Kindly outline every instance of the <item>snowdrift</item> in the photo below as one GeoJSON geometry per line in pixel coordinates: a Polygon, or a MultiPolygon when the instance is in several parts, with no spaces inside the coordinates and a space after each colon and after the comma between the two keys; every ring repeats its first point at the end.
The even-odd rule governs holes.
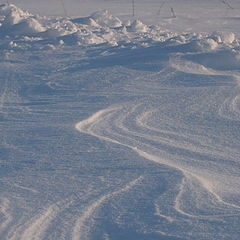
{"type": "MultiPolygon", "coordinates": [[[[123,19],[113,16],[106,10],[95,12],[86,17],[49,17],[34,15],[15,6],[2,4],[0,8],[0,130],[0,173],[1,185],[0,208],[0,239],[17,240],[78,239],[151,240],[239,240],[240,202],[240,60],[239,31],[225,26],[226,32],[216,32],[213,26],[210,33],[202,33],[202,28],[182,32],[189,24],[182,25],[180,30],[174,27],[172,31],[165,29],[179,20],[178,24],[193,21],[191,17],[177,13],[177,18],[164,20],[168,25],[151,25],[137,19],[123,19]]],[[[206,7],[215,22],[221,22],[214,12],[213,2],[206,7]]],[[[198,10],[201,17],[194,20],[200,23],[207,14],[198,10]]],[[[194,6],[189,6],[190,11],[183,11],[195,17],[194,6]]],[[[162,18],[151,17],[153,23],[162,18]]],[[[146,4],[141,9],[147,15],[146,4]]]]}
{"type": "Polygon", "coordinates": [[[179,50],[184,48],[185,51],[203,52],[216,50],[225,47],[232,48],[239,45],[233,33],[229,33],[217,32],[209,34],[189,34],[185,33],[181,35],[162,29],[157,25],[147,25],[138,20],[128,21],[123,22],[118,18],[112,15],[106,10],[98,11],[87,17],[73,18],[64,18],[48,17],[35,15],[23,10],[12,4],[9,5],[3,4],[0,7],[0,39],[1,43],[12,42],[13,40],[15,44],[10,44],[9,48],[30,49],[35,43],[48,44],[50,43],[56,46],[71,45],[84,45],[101,44],[105,43],[114,46],[121,46],[130,42],[140,46],[148,46],[154,43],[163,42],[169,45],[179,46],[179,50]]]}
{"type": "Polygon", "coordinates": [[[156,45],[160,46],[159,51],[169,49],[172,53],[177,54],[188,53],[187,58],[203,65],[221,70],[237,69],[240,67],[239,46],[239,40],[235,37],[234,33],[229,32],[219,32],[199,34],[193,33],[188,33],[178,34],[162,29],[157,25],[147,25],[138,20],[128,21],[123,22],[118,18],[112,15],[106,10],[96,12],[87,17],[71,18],[59,18],[34,15],[28,12],[23,10],[12,4],[9,5],[3,4],[0,7],[0,48],[2,51],[11,50],[52,50],[62,48],[65,46],[87,46],[104,44],[107,46],[113,46],[123,48],[132,48],[147,47],[156,45]]]}

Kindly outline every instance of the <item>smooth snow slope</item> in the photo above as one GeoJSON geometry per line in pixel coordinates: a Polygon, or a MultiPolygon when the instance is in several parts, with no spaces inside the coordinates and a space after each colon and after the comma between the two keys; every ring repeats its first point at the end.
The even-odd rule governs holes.
{"type": "MultiPolygon", "coordinates": [[[[146,3],[138,1],[137,14],[141,15],[141,21],[126,14],[127,8],[116,0],[121,8],[114,8],[115,2],[97,1],[99,5],[112,6],[113,16],[107,9],[85,15],[70,17],[45,17],[31,13],[14,5],[0,5],[0,126],[1,130],[0,161],[0,239],[19,240],[57,240],[66,239],[121,240],[239,240],[240,206],[240,61],[239,31],[234,22],[238,22],[237,1],[228,2],[237,9],[228,9],[227,17],[221,15],[222,8],[213,8],[217,1],[181,1],[166,1],[164,8],[174,7],[178,17],[164,16],[153,16],[146,10],[146,3]],[[184,6],[191,10],[190,15],[184,14],[184,6]],[[211,16],[207,26],[204,16],[211,16]],[[226,17],[224,24],[219,21],[226,17]]],[[[159,10],[153,2],[147,5],[159,10]]],[[[20,0],[22,6],[26,0],[20,0]]],[[[95,6],[89,3],[89,9],[95,6]]]]}

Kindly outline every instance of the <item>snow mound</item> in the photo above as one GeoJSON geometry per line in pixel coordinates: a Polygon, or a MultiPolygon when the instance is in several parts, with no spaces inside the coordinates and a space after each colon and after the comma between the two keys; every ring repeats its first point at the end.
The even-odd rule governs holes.
{"type": "Polygon", "coordinates": [[[36,49],[46,49],[44,44],[54,46],[50,49],[55,49],[69,45],[81,46],[103,44],[114,46],[124,47],[128,46],[132,48],[141,47],[147,47],[152,45],[161,43],[163,48],[174,47],[175,52],[206,52],[217,51],[223,49],[231,49],[239,45],[234,33],[218,32],[207,34],[181,34],[173,33],[163,29],[157,25],[147,25],[139,20],[132,21],[128,20],[122,21],[118,18],[112,15],[106,10],[98,11],[86,17],[73,18],[37,16],[23,10],[12,4],[9,5],[3,4],[0,7],[0,43],[1,49],[9,48],[20,49],[22,50],[31,48],[36,49]]]}
{"type": "Polygon", "coordinates": [[[219,43],[231,44],[235,41],[235,37],[236,38],[234,33],[230,32],[229,33],[227,32],[215,32],[214,34],[213,32],[212,38],[219,43]]]}
{"type": "Polygon", "coordinates": [[[20,34],[27,35],[31,35],[45,31],[45,29],[36,19],[32,18],[28,18],[23,20],[17,24],[16,23],[12,29],[12,33],[22,35],[20,34]]]}
{"type": "Polygon", "coordinates": [[[134,20],[130,27],[132,31],[137,32],[141,32],[143,33],[148,31],[148,27],[140,21],[139,20],[135,20],[135,22],[134,20]]]}
{"type": "Polygon", "coordinates": [[[214,40],[210,38],[205,38],[207,39],[200,39],[195,41],[191,41],[189,44],[189,47],[194,51],[209,51],[214,50],[218,47],[218,43],[214,40]]]}
{"type": "Polygon", "coordinates": [[[58,37],[67,35],[72,34],[78,31],[79,31],[79,29],[74,23],[67,19],[60,19],[53,23],[49,22],[46,25],[46,31],[40,36],[42,36],[46,38],[56,38],[58,37]]]}
{"type": "Polygon", "coordinates": [[[63,40],[66,45],[89,45],[100,44],[105,42],[103,38],[99,37],[95,34],[91,32],[84,32],[78,31],[70,35],[66,35],[61,38],[61,40],[63,40]]]}
{"type": "Polygon", "coordinates": [[[107,10],[101,10],[103,11],[98,11],[92,14],[90,18],[94,20],[97,23],[102,26],[107,26],[112,28],[121,27],[122,25],[122,23],[120,19],[111,15],[107,10]]]}
{"type": "Polygon", "coordinates": [[[7,26],[17,24],[23,20],[28,18],[31,17],[32,17],[32,15],[26,11],[24,11],[12,4],[8,5],[4,4],[0,6],[0,13],[2,20],[3,18],[2,25],[5,25],[7,28],[7,26]]]}
{"type": "Polygon", "coordinates": [[[38,33],[45,31],[45,29],[39,21],[31,14],[18,8],[15,5],[12,4],[8,5],[2,5],[0,8],[1,22],[1,26],[0,31],[1,29],[1,35],[30,35],[38,33]]]}
{"type": "Polygon", "coordinates": [[[240,68],[240,52],[233,49],[225,49],[217,52],[201,53],[200,53],[196,55],[186,57],[192,61],[199,63],[204,66],[214,69],[227,71],[228,70],[239,70],[240,68]]]}
{"type": "Polygon", "coordinates": [[[93,27],[99,27],[99,25],[94,19],[90,18],[86,18],[86,24],[93,27]]]}

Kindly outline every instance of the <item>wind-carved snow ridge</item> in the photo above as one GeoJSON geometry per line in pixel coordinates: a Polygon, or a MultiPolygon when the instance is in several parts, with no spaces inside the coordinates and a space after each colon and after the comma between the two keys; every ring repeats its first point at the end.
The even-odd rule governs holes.
{"type": "MultiPolygon", "coordinates": [[[[187,130],[182,121],[183,114],[172,104],[171,108],[176,108],[176,119],[168,116],[167,108],[159,111],[154,103],[148,101],[143,103],[134,105],[126,103],[122,106],[115,107],[99,111],[89,118],[77,124],[76,127],[79,131],[95,136],[103,140],[122,145],[130,148],[146,159],[175,168],[183,173],[183,179],[179,186],[179,191],[175,198],[172,211],[176,210],[178,213],[187,217],[201,219],[213,219],[240,215],[240,206],[238,200],[232,200],[240,198],[238,190],[240,177],[237,170],[238,162],[235,160],[239,152],[235,149],[209,141],[209,137],[204,137],[204,130],[201,136],[198,132],[197,125],[191,130],[187,130]],[[228,160],[232,162],[232,166],[228,164],[228,160]],[[216,159],[213,163],[211,158],[216,159]],[[208,162],[203,160],[208,158],[208,162]],[[229,199],[229,195],[234,197],[229,199]],[[211,211],[206,210],[211,208],[211,211]]],[[[166,219],[175,219],[174,215],[163,212],[158,216],[165,216],[166,219]]],[[[204,101],[200,96],[199,100],[204,101]]],[[[191,126],[191,122],[187,123],[191,126]]]]}
{"type": "Polygon", "coordinates": [[[6,83],[4,87],[3,85],[3,92],[1,93],[0,100],[0,111],[3,112],[4,106],[6,100],[8,88],[7,89],[6,83]]]}
{"type": "Polygon", "coordinates": [[[141,176],[137,178],[130,182],[122,188],[113,192],[107,194],[102,196],[85,208],[83,213],[77,220],[73,229],[72,240],[76,240],[87,239],[88,235],[91,230],[90,231],[91,226],[89,226],[89,224],[94,216],[95,213],[98,208],[100,208],[103,203],[123,193],[128,191],[143,180],[144,176],[141,176]]]}
{"type": "Polygon", "coordinates": [[[2,83],[0,91],[0,114],[6,115],[5,114],[9,111],[17,111],[21,112],[28,111],[28,107],[24,106],[23,105],[24,101],[23,100],[20,96],[19,91],[20,86],[18,76],[18,70],[19,70],[15,65],[15,69],[12,64],[6,63],[5,62],[1,64],[1,68],[0,71],[2,71],[1,75],[2,81],[2,83]]]}
{"type": "Polygon", "coordinates": [[[27,240],[25,239],[34,240],[39,240],[44,239],[45,233],[48,228],[53,220],[57,217],[58,214],[70,205],[72,201],[60,201],[60,202],[52,204],[49,206],[39,214],[29,221],[20,225],[13,229],[9,235],[8,239],[11,240],[27,240]]]}
{"type": "Polygon", "coordinates": [[[240,117],[240,95],[238,95],[229,98],[225,100],[223,105],[222,106],[219,110],[219,114],[223,117],[227,118],[228,119],[239,121],[240,117]]]}
{"type": "Polygon", "coordinates": [[[0,233],[4,232],[4,231],[9,224],[11,223],[12,219],[10,204],[10,201],[6,198],[0,198],[0,220],[1,218],[0,227],[0,233]]]}
{"type": "Polygon", "coordinates": [[[22,240],[27,239],[34,239],[38,240],[43,239],[43,235],[45,230],[46,230],[49,225],[49,224],[56,215],[58,212],[58,206],[57,208],[54,204],[53,206],[48,207],[46,211],[41,214],[38,218],[31,223],[21,235],[20,239],[22,240]]]}

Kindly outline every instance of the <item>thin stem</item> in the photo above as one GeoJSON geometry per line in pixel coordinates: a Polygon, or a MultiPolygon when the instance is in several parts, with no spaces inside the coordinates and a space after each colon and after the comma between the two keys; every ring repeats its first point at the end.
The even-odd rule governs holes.
{"type": "Polygon", "coordinates": [[[135,4],[134,0],[132,0],[132,15],[134,18],[135,14],[135,4]]]}
{"type": "Polygon", "coordinates": [[[60,0],[64,13],[67,18],[68,14],[63,0],[60,0]]]}
{"type": "Polygon", "coordinates": [[[164,0],[161,4],[157,13],[157,15],[160,15],[162,9],[165,3],[165,2],[164,0]]]}

